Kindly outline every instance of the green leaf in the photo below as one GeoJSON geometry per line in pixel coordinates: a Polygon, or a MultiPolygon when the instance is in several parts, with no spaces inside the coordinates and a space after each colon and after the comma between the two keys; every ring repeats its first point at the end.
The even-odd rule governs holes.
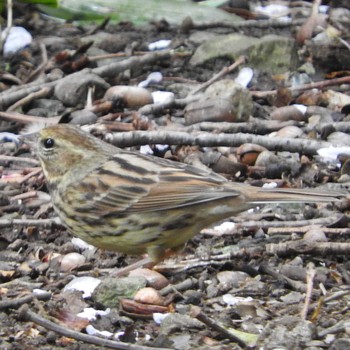
{"type": "Polygon", "coordinates": [[[58,5],[57,0],[20,0],[20,2],[22,2],[32,4],[37,4],[50,6],[57,7],[58,5]]]}
{"type": "Polygon", "coordinates": [[[49,15],[58,16],[65,19],[85,21],[88,20],[101,20],[108,16],[112,22],[129,21],[137,25],[145,24],[153,20],[159,20],[164,19],[172,24],[180,24],[187,16],[191,16],[193,21],[208,22],[235,22],[242,19],[234,15],[229,14],[222,10],[199,5],[188,0],[135,0],[131,1],[127,0],[95,0],[91,1],[81,0],[57,0],[59,9],[65,11],[59,12],[47,7],[45,10],[49,15]]]}

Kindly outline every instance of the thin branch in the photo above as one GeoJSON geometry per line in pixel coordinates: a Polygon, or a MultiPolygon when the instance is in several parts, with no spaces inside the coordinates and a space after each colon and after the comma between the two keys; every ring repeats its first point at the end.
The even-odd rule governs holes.
{"type": "MultiPolygon", "coordinates": [[[[288,88],[288,90],[292,92],[297,91],[303,91],[315,89],[322,89],[326,87],[343,84],[349,84],[350,82],[350,76],[346,76],[344,77],[331,79],[329,80],[322,81],[306,84],[304,84],[288,88]]],[[[252,95],[258,98],[266,98],[270,96],[273,96],[277,94],[277,90],[272,90],[270,91],[251,91],[252,95]]]]}
{"type": "Polygon", "coordinates": [[[132,132],[108,134],[104,137],[107,141],[119,147],[127,147],[139,145],[152,144],[188,145],[195,145],[205,147],[216,147],[220,146],[237,147],[245,143],[253,143],[261,145],[270,150],[277,151],[286,151],[298,153],[301,152],[307,155],[315,155],[320,148],[326,148],[333,145],[329,142],[306,139],[297,139],[274,137],[241,133],[238,133],[233,135],[205,133],[206,132],[189,134],[185,132],[165,131],[132,131],[132,132]]]}
{"type": "Polygon", "coordinates": [[[38,123],[45,125],[50,125],[57,124],[60,118],[61,117],[51,117],[47,118],[43,117],[28,115],[23,114],[18,112],[1,112],[0,110],[0,119],[1,119],[18,122],[23,124],[38,123]]]}
{"type": "Polygon", "coordinates": [[[266,264],[263,263],[259,268],[259,272],[264,273],[270,275],[278,280],[283,282],[295,290],[304,293],[307,289],[305,284],[299,281],[296,281],[287,277],[280,273],[276,271],[272,268],[266,264]]]}
{"type": "Polygon", "coordinates": [[[181,99],[178,99],[168,100],[164,102],[155,103],[146,105],[142,107],[138,110],[138,113],[142,115],[147,115],[154,114],[156,115],[162,113],[165,109],[172,108],[184,108],[186,105],[199,99],[201,95],[190,95],[185,98],[181,99]]]}
{"type": "Polygon", "coordinates": [[[195,318],[204,323],[207,327],[216,331],[226,338],[239,344],[241,347],[246,348],[247,344],[241,339],[228,330],[218,322],[217,321],[210,318],[205,314],[202,311],[199,306],[192,306],[190,311],[191,317],[195,318]]]}
{"type": "Polygon", "coordinates": [[[307,271],[306,280],[307,284],[306,293],[304,304],[301,314],[302,320],[306,320],[309,309],[309,306],[311,301],[313,289],[313,284],[316,273],[313,263],[309,263],[307,267],[307,271]]]}
{"type": "Polygon", "coordinates": [[[0,310],[15,309],[19,308],[19,307],[32,301],[35,299],[42,300],[48,300],[52,297],[50,292],[44,292],[46,293],[38,294],[33,294],[33,293],[26,295],[25,296],[13,299],[9,299],[1,300],[0,303],[0,310]]]}
{"type": "Polygon", "coordinates": [[[29,179],[32,177],[37,175],[41,173],[42,172],[42,168],[37,168],[39,169],[35,169],[23,177],[19,182],[19,184],[23,184],[24,183],[29,179]]]}
{"type": "Polygon", "coordinates": [[[287,226],[295,226],[293,227],[312,225],[329,225],[333,224],[341,219],[342,215],[333,215],[335,216],[313,219],[308,220],[288,221],[252,221],[254,220],[248,221],[244,221],[240,221],[236,218],[233,220],[237,225],[238,228],[248,229],[255,228],[264,228],[262,229],[271,228],[279,228],[287,226]]]}
{"type": "Polygon", "coordinates": [[[346,335],[348,329],[350,328],[350,322],[347,320],[342,320],[330,327],[319,331],[318,334],[319,337],[322,338],[329,334],[334,334],[343,333],[343,331],[346,335]]]}
{"type": "Polygon", "coordinates": [[[29,309],[28,305],[23,305],[19,311],[19,319],[23,321],[33,322],[45,328],[63,336],[99,346],[122,350],[159,350],[159,348],[150,347],[119,342],[101,338],[95,336],[89,335],[74,331],[54,323],[48,320],[33,312],[29,309]]]}
{"type": "MultiPolygon", "coordinates": [[[[282,227],[276,228],[277,227],[272,227],[268,229],[267,233],[270,237],[274,235],[286,234],[289,235],[293,233],[296,234],[302,235],[309,231],[310,229],[319,228],[327,235],[337,235],[343,237],[350,235],[350,228],[328,228],[323,226],[315,225],[299,226],[301,227],[295,226],[290,226],[286,225],[286,227],[282,227]]],[[[285,221],[281,223],[285,224],[285,221]]]]}
{"type": "Polygon", "coordinates": [[[13,24],[13,1],[11,0],[7,0],[7,28],[9,32],[13,24]]]}
{"type": "Polygon", "coordinates": [[[348,256],[350,253],[350,243],[326,242],[312,242],[303,239],[296,241],[291,241],[275,244],[266,244],[266,251],[268,254],[282,256],[304,254],[310,254],[326,256],[337,255],[344,256],[348,256]]]}
{"type": "Polygon", "coordinates": [[[38,166],[40,164],[38,160],[30,158],[20,157],[12,156],[0,155],[0,161],[16,162],[27,163],[31,165],[38,166]]]}
{"type": "Polygon", "coordinates": [[[229,73],[235,69],[240,65],[245,63],[246,62],[246,58],[244,56],[240,56],[234,63],[227,67],[224,67],[220,72],[216,74],[210,79],[193,90],[193,91],[189,94],[194,95],[204,90],[209,86],[218,80],[225,75],[229,73]]]}
{"type": "Polygon", "coordinates": [[[40,75],[45,69],[48,64],[48,59],[46,47],[41,41],[39,45],[40,46],[41,54],[41,64],[25,79],[24,83],[26,83],[32,81],[34,77],[36,77],[40,75]]]}
{"type": "MultiPolygon", "coordinates": [[[[264,120],[252,118],[247,122],[230,123],[228,122],[202,122],[194,124],[190,126],[184,127],[183,130],[187,132],[202,131],[213,131],[223,133],[250,133],[263,135],[275,131],[277,131],[287,126],[296,126],[301,127],[306,124],[303,122],[295,121],[291,120],[283,122],[275,120],[264,120]]],[[[177,132],[182,129],[177,128],[177,132]]],[[[166,128],[169,132],[170,127],[166,128]]],[[[350,123],[348,123],[349,127],[350,129],[350,123]]]]}
{"type": "Polygon", "coordinates": [[[38,220],[30,219],[0,219],[0,227],[4,227],[23,226],[32,226],[39,227],[50,228],[54,226],[62,226],[62,224],[59,218],[57,217],[53,217],[55,218],[45,219],[36,219],[38,220]]]}
{"type": "Polygon", "coordinates": [[[142,56],[134,56],[129,58],[122,61],[115,62],[99,67],[92,69],[91,72],[96,74],[102,77],[110,77],[111,73],[114,76],[119,73],[131,68],[143,66],[149,64],[155,63],[160,60],[170,59],[173,54],[170,50],[164,50],[162,51],[158,51],[146,54],[142,56]]]}
{"type": "Polygon", "coordinates": [[[56,80],[47,82],[37,81],[17,87],[15,87],[0,93],[0,110],[4,110],[8,106],[25,97],[29,94],[37,91],[43,88],[52,88],[65,79],[68,81],[80,75],[85,75],[88,73],[93,73],[103,77],[115,76],[115,75],[128,69],[154,63],[163,60],[171,58],[173,54],[170,50],[163,50],[165,51],[152,52],[139,57],[133,57],[103,66],[92,69],[85,69],[56,80]]]}
{"type": "Polygon", "coordinates": [[[36,99],[46,97],[51,94],[52,90],[53,89],[49,87],[45,87],[35,92],[29,94],[23,98],[19,100],[8,108],[7,111],[8,112],[14,111],[27,104],[36,99]]]}

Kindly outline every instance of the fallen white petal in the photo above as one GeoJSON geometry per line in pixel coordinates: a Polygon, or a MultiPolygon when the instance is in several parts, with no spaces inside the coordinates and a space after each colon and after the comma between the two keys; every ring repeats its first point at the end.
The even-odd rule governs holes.
{"type": "Polygon", "coordinates": [[[120,331],[116,333],[113,335],[113,338],[119,340],[121,336],[122,337],[125,333],[124,331],[120,331]]]}
{"type": "Polygon", "coordinates": [[[83,240],[79,238],[75,237],[74,236],[71,240],[72,243],[74,247],[78,248],[82,250],[94,250],[97,248],[90,244],[89,244],[83,240]]]}
{"type": "Polygon", "coordinates": [[[1,34],[1,39],[5,39],[5,36],[6,40],[4,44],[3,49],[4,56],[8,56],[13,54],[31,44],[32,40],[32,37],[30,33],[24,28],[15,26],[16,27],[11,27],[8,36],[6,37],[7,34],[9,30],[5,29],[1,34]]]}
{"type": "Polygon", "coordinates": [[[318,150],[317,149],[317,153],[324,159],[322,160],[332,162],[339,160],[337,159],[340,153],[341,154],[345,154],[350,155],[350,147],[348,146],[344,146],[342,147],[334,147],[322,148],[318,150]]]}
{"type": "Polygon", "coordinates": [[[101,335],[105,337],[111,338],[113,335],[113,333],[106,331],[100,331],[95,328],[91,325],[88,325],[86,328],[86,333],[90,335],[101,335]]]}
{"type": "Polygon", "coordinates": [[[165,103],[173,101],[175,98],[175,97],[174,93],[166,91],[156,91],[152,92],[152,95],[154,103],[165,103]]]}
{"type": "Polygon", "coordinates": [[[156,144],[155,147],[158,151],[162,152],[166,151],[169,147],[169,145],[165,144],[156,144]]]}
{"type": "Polygon", "coordinates": [[[18,137],[19,135],[13,133],[7,132],[0,132],[0,142],[13,142],[17,144],[21,143],[18,137]]]}
{"type": "Polygon", "coordinates": [[[97,310],[93,308],[84,308],[83,312],[79,313],[77,316],[87,319],[90,321],[94,321],[98,315],[100,316],[104,316],[109,314],[110,313],[110,309],[109,308],[105,310],[97,310]]]}
{"type": "Polygon", "coordinates": [[[307,106],[300,104],[293,104],[293,106],[299,110],[302,114],[305,114],[307,110],[307,106]]]}
{"type": "Polygon", "coordinates": [[[41,289],[33,289],[33,294],[36,296],[44,295],[48,293],[49,292],[41,289]]]}
{"type": "Polygon", "coordinates": [[[290,11],[289,7],[285,6],[286,5],[274,4],[269,4],[271,5],[263,6],[257,6],[253,9],[257,12],[265,15],[271,17],[280,17],[288,15],[290,11]]]}
{"type": "Polygon", "coordinates": [[[144,88],[153,83],[159,83],[162,81],[163,77],[163,75],[159,72],[153,72],[149,74],[146,80],[142,81],[138,84],[139,87],[143,87],[144,88]]]}
{"type": "Polygon", "coordinates": [[[64,287],[64,291],[73,290],[83,291],[83,298],[87,298],[90,297],[94,290],[101,282],[99,279],[91,277],[79,277],[75,278],[71,281],[64,287]]]}
{"type": "Polygon", "coordinates": [[[253,298],[249,297],[243,298],[245,297],[234,297],[234,296],[230,294],[226,294],[222,296],[223,301],[228,305],[232,306],[237,304],[249,302],[253,301],[253,298]]]}
{"type": "Polygon", "coordinates": [[[224,222],[219,225],[217,225],[213,228],[216,230],[220,232],[220,233],[231,232],[235,229],[236,224],[233,222],[224,222]]]}
{"type": "Polygon", "coordinates": [[[159,326],[169,314],[170,313],[153,313],[153,319],[159,326]]]}
{"type": "Polygon", "coordinates": [[[153,151],[149,145],[142,145],[140,148],[140,153],[142,154],[149,155],[153,155],[154,152],[153,151]]]}
{"type": "Polygon", "coordinates": [[[262,188],[271,189],[277,188],[277,183],[275,182],[271,182],[269,183],[265,183],[262,187],[262,188]]]}
{"type": "Polygon", "coordinates": [[[328,12],[330,8],[328,5],[320,5],[318,9],[319,9],[319,13],[323,13],[324,14],[328,13],[328,12]]]}
{"type": "Polygon", "coordinates": [[[151,51],[160,50],[165,49],[169,47],[171,43],[171,40],[167,40],[163,39],[164,40],[158,40],[160,41],[153,42],[148,45],[148,49],[151,51]]]}
{"type": "Polygon", "coordinates": [[[251,81],[254,74],[253,70],[249,67],[245,67],[240,70],[238,75],[235,79],[234,81],[244,87],[247,87],[250,82],[251,81]]]}

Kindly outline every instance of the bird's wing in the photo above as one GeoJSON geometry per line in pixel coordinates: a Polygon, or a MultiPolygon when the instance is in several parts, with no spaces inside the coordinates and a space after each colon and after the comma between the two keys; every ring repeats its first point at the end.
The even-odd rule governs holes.
{"type": "Polygon", "coordinates": [[[123,213],[158,211],[193,205],[223,198],[239,196],[240,192],[225,186],[226,180],[219,175],[207,171],[157,158],[151,158],[134,154],[123,153],[115,155],[111,160],[105,162],[77,184],[75,184],[75,190],[85,193],[85,206],[92,207],[103,215],[109,212],[123,213]]]}
{"type": "Polygon", "coordinates": [[[159,182],[150,188],[148,194],[139,199],[129,210],[138,212],[143,211],[153,211],[177,208],[216,200],[227,197],[234,197],[240,195],[240,192],[225,188],[222,184],[215,182],[209,177],[204,177],[177,169],[175,171],[172,169],[164,169],[159,175],[159,182]]]}

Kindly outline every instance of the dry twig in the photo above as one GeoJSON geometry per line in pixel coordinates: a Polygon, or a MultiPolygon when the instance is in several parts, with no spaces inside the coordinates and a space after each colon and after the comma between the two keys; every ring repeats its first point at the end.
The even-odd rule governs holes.
{"type": "Polygon", "coordinates": [[[297,139],[276,137],[272,138],[267,136],[239,133],[231,135],[226,134],[198,133],[189,134],[185,132],[165,131],[131,131],[133,132],[107,134],[105,137],[106,141],[111,143],[119,147],[127,147],[139,145],[152,144],[188,145],[195,145],[205,147],[213,147],[222,146],[237,147],[244,143],[253,143],[261,145],[270,150],[277,151],[286,151],[298,153],[302,150],[303,154],[308,155],[315,155],[320,148],[326,148],[331,146],[332,144],[328,142],[305,139],[297,139]]]}
{"type": "Polygon", "coordinates": [[[350,253],[350,243],[326,242],[312,242],[303,239],[296,241],[291,241],[275,244],[270,244],[266,245],[266,251],[268,254],[282,256],[290,255],[307,254],[312,254],[318,256],[322,255],[323,256],[337,255],[348,256],[350,253]]]}
{"type": "Polygon", "coordinates": [[[191,92],[191,95],[194,95],[204,90],[212,84],[221,78],[235,69],[240,65],[245,63],[246,62],[246,58],[244,56],[240,56],[235,62],[228,67],[224,67],[220,72],[216,74],[210,79],[196,88],[191,92]]]}
{"type": "Polygon", "coordinates": [[[159,348],[137,345],[126,343],[119,342],[101,338],[78,332],[72,330],[61,326],[50,321],[31,311],[27,305],[23,305],[19,311],[19,319],[22,321],[33,322],[41,326],[58,334],[81,341],[87,343],[94,344],[98,346],[122,350],[159,350],[159,348]]]}
{"type": "Polygon", "coordinates": [[[313,263],[309,263],[307,267],[307,272],[306,279],[307,285],[306,290],[306,294],[303,308],[301,314],[302,320],[306,320],[312,296],[313,288],[313,283],[316,273],[313,263]]]}
{"type": "Polygon", "coordinates": [[[218,332],[226,338],[227,338],[239,344],[241,347],[246,348],[247,344],[241,339],[236,336],[230,332],[218,322],[210,318],[202,312],[202,310],[197,306],[192,306],[191,309],[191,317],[195,318],[202,322],[208,327],[218,332]]]}

